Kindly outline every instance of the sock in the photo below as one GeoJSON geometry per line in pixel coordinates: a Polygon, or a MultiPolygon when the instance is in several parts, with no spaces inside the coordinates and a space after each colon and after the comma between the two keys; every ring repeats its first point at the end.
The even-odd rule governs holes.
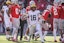
{"type": "Polygon", "coordinates": [[[62,39],[61,35],[60,38],[61,39],[62,39]]]}
{"type": "Polygon", "coordinates": [[[56,33],[57,29],[55,29],[53,30],[54,40],[56,40],[56,33]]]}
{"type": "Polygon", "coordinates": [[[29,40],[28,41],[30,42],[32,36],[30,34],[29,36],[29,40]]]}
{"type": "Polygon", "coordinates": [[[17,33],[14,34],[14,39],[17,39],[17,33]]]}
{"type": "Polygon", "coordinates": [[[63,36],[62,41],[64,41],[64,37],[63,36]]]}
{"type": "Polygon", "coordinates": [[[10,35],[6,35],[6,38],[10,38],[10,35]]]}
{"type": "Polygon", "coordinates": [[[3,30],[2,23],[0,27],[2,29],[0,31],[3,32],[3,30]]]}
{"type": "Polygon", "coordinates": [[[40,33],[38,32],[36,32],[35,35],[36,36],[40,33]]]}
{"type": "Polygon", "coordinates": [[[64,39],[64,35],[63,33],[63,37],[64,39]]]}
{"type": "Polygon", "coordinates": [[[26,33],[25,36],[28,36],[26,33]]]}
{"type": "Polygon", "coordinates": [[[44,43],[42,31],[41,30],[37,31],[39,32],[39,35],[42,43],[43,41],[44,43]]]}
{"type": "Polygon", "coordinates": [[[18,31],[15,27],[13,27],[13,31],[12,35],[14,39],[17,39],[17,35],[18,31]]]}
{"type": "Polygon", "coordinates": [[[14,37],[15,30],[14,32],[14,29],[16,28],[13,27],[12,37],[14,37]]]}

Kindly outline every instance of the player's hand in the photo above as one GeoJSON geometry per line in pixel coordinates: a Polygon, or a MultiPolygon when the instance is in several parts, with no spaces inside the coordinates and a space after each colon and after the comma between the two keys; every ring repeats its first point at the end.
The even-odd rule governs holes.
{"type": "Polygon", "coordinates": [[[22,15],[22,20],[27,20],[27,15],[22,15]]]}
{"type": "Polygon", "coordinates": [[[4,13],[4,10],[2,8],[1,13],[4,13]]]}
{"type": "Polygon", "coordinates": [[[12,22],[12,18],[10,18],[11,23],[12,22]]]}

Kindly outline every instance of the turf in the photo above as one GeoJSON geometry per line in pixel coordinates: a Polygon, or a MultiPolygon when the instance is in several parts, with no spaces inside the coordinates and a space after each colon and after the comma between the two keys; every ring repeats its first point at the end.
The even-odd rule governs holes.
{"type": "MultiPolygon", "coordinates": [[[[22,41],[18,40],[20,41],[18,42],[7,41],[5,35],[0,35],[0,43],[42,43],[40,42],[40,38],[39,37],[38,41],[30,40],[32,41],[28,42],[27,41],[23,39],[22,41]]],[[[45,39],[46,40],[45,43],[61,43],[59,40],[59,36],[57,36],[57,38],[58,42],[54,42],[54,37],[52,36],[46,36],[45,39]]],[[[19,38],[18,37],[18,39],[19,39],[19,38]]]]}

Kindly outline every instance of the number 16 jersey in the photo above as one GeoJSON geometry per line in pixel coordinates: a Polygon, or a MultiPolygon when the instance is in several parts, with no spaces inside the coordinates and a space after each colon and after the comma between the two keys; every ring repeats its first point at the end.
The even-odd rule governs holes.
{"type": "Polygon", "coordinates": [[[38,23],[39,15],[40,15],[40,11],[39,10],[35,10],[35,11],[30,10],[29,12],[28,10],[28,18],[29,16],[28,20],[30,21],[28,21],[30,25],[38,23]]]}

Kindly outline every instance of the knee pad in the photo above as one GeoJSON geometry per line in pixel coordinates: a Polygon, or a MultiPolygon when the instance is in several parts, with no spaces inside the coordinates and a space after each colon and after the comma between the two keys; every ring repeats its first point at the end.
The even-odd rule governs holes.
{"type": "Polygon", "coordinates": [[[6,29],[6,31],[10,31],[10,29],[6,29]]]}

